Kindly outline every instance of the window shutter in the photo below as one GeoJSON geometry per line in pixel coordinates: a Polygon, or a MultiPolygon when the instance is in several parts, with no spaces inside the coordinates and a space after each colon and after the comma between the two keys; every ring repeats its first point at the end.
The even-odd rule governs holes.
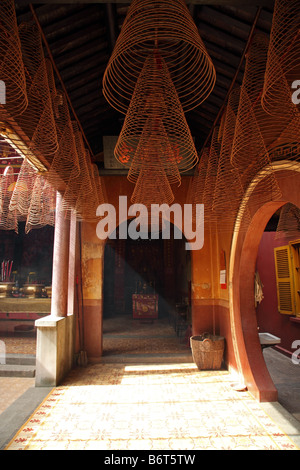
{"type": "Polygon", "coordinates": [[[283,246],[274,249],[275,258],[276,280],[277,285],[278,307],[278,311],[283,314],[287,314],[291,315],[295,314],[294,290],[292,269],[290,251],[290,246],[283,246]]]}

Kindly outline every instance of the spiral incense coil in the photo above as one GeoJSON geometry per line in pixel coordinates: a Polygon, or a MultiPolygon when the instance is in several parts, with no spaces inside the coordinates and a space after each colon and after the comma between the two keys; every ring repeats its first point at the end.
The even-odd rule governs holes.
{"type": "Polygon", "coordinates": [[[15,184],[14,170],[12,166],[7,166],[5,169],[0,181],[0,199],[1,203],[0,220],[0,229],[5,230],[13,230],[18,233],[18,223],[17,218],[16,211],[9,211],[10,202],[13,192],[15,184]]]}
{"type": "Polygon", "coordinates": [[[290,203],[286,203],[281,209],[278,223],[276,231],[275,239],[287,236],[292,237],[290,236],[300,237],[300,208],[290,203]]]}
{"type": "Polygon", "coordinates": [[[151,145],[151,141],[149,141],[149,150],[155,150],[153,151],[145,152],[142,166],[136,172],[132,167],[130,170],[128,176],[128,180],[135,183],[135,188],[131,200],[134,203],[139,204],[143,204],[147,207],[151,207],[151,204],[172,204],[174,197],[168,177],[161,161],[161,153],[151,145]]]}
{"type": "Polygon", "coordinates": [[[66,188],[63,197],[62,206],[64,210],[75,209],[77,202],[78,198],[80,197],[82,192],[86,192],[89,196],[92,192],[92,188],[89,164],[88,164],[86,151],[81,133],[77,123],[72,120],[72,130],[71,132],[74,139],[74,145],[76,149],[76,153],[78,160],[78,164],[80,171],[75,167],[70,171],[68,180],[66,182],[66,188]]]}
{"type": "Polygon", "coordinates": [[[33,229],[38,229],[47,226],[55,226],[56,191],[41,174],[37,174],[34,185],[29,209],[26,221],[25,230],[25,234],[29,233],[33,229]]]}
{"type": "Polygon", "coordinates": [[[293,96],[299,87],[300,67],[300,57],[299,53],[300,43],[300,32],[299,28],[300,20],[300,5],[298,0],[283,0],[275,2],[266,67],[262,97],[262,107],[269,116],[271,121],[281,119],[285,119],[285,127],[278,139],[273,145],[270,151],[272,161],[279,160],[285,160],[287,163],[299,160],[300,121],[300,111],[297,102],[298,95],[296,93],[296,103],[293,96]]]}
{"type": "Polygon", "coordinates": [[[174,161],[180,172],[186,171],[194,167],[198,160],[198,155],[177,94],[166,65],[165,61],[158,50],[154,50],[148,55],[138,79],[125,119],[124,124],[115,148],[115,156],[119,162],[129,169],[133,164],[138,167],[142,165],[143,157],[143,150],[140,137],[147,145],[147,141],[150,137],[156,148],[165,149],[161,155],[161,160],[168,175],[174,167],[174,161]],[[136,151],[139,146],[139,152],[136,151]]]}
{"type": "Polygon", "coordinates": [[[263,93],[262,98],[262,104],[266,112],[272,115],[281,115],[284,108],[284,113],[297,113],[297,106],[292,103],[291,96],[293,91],[291,87],[294,80],[300,80],[300,57],[299,53],[300,45],[300,32],[299,28],[300,20],[300,4],[298,0],[275,0],[272,25],[270,36],[270,41],[263,93]]]}
{"type": "MultiPolygon", "coordinates": [[[[189,185],[187,197],[187,204],[191,204],[195,206],[198,204],[204,204],[204,192],[207,173],[208,162],[209,154],[209,148],[204,148],[201,155],[199,159],[199,164],[198,164],[194,175],[189,185]]],[[[210,218],[210,209],[204,205],[204,219],[206,229],[210,226],[209,216],[210,218]]],[[[192,217],[192,221],[193,225],[197,223],[196,212],[195,208],[193,206],[192,217]]]]}
{"type": "Polygon", "coordinates": [[[190,182],[188,190],[187,199],[187,204],[203,204],[204,200],[204,192],[205,182],[207,171],[208,160],[209,154],[209,148],[204,148],[201,155],[194,175],[190,182]]]}
{"type": "Polygon", "coordinates": [[[44,159],[51,161],[58,148],[58,140],[50,93],[46,66],[41,37],[36,24],[24,23],[19,26],[19,33],[21,44],[23,61],[26,73],[26,81],[28,101],[28,106],[26,110],[17,120],[19,125],[30,140],[30,149],[38,156],[40,153],[44,159]]]}
{"type": "Polygon", "coordinates": [[[57,105],[55,122],[56,126],[59,146],[57,151],[54,153],[51,165],[49,170],[47,173],[47,177],[50,183],[58,190],[69,184],[69,181],[79,175],[81,170],[80,166],[78,153],[76,145],[76,137],[74,132],[66,98],[63,92],[58,91],[57,98],[57,105]]]}
{"type": "Polygon", "coordinates": [[[96,216],[97,208],[99,204],[99,196],[97,183],[95,175],[95,171],[94,167],[91,163],[90,155],[88,151],[86,151],[86,156],[88,176],[88,189],[82,187],[79,197],[76,203],[76,210],[79,217],[83,220],[91,222],[96,221],[97,217],[96,216]]]}
{"type": "Polygon", "coordinates": [[[121,113],[126,114],[131,100],[136,83],[146,59],[153,48],[159,48],[160,53],[168,68],[180,101],[185,112],[197,107],[209,96],[215,84],[216,76],[213,64],[200,37],[196,26],[183,0],[133,0],[130,6],[119,36],[104,75],[103,82],[103,93],[108,102],[121,113]]]}
{"type": "Polygon", "coordinates": [[[18,175],[18,177],[14,187],[9,206],[9,210],[16,213],[18,221],[26,221],[31,202],[31,199],[37,173],[36,169],[33,167],[27,159],[24,159],[18,175]]]}
{"type": "MultiPolygon", "coordinates": [[[[245,191],[253,179],[259,172],[270,164],[271,160],[268,149],[284,129],[284,120],[270,120],[269,116],[265,113],[261,105],[261,98],[266,60],[268,43],[266,37],[257,34],[252,41],[247,57],[244,76],[241,88],[240,95],[239,107],[236,119],[236,124],[231,156],[231,164],[235,166],[239,173],[242,186],[245,191]]],[[[270,185],[270,194],[276,195],[274,191],[276,184],[275,175],[269,177],[265,183],[270,185]]],[[[266,188],[261,187],[261,195],[263,200],[268,192],[266,188]]],[[[278,186],[277,196],[280,197],[280,192],[278,186]]]]}
{"type": "Polygon", "coordinates": [[[163,169],[164,174],[168,179],[169,184],[176,184],[180,185],[181,179],[174,153],[166,133],[158,121],[154,118],[155,124],[153,126],[153,121],[150,117],[146,124],[140,139],[128,173],[127,178],[130,182],[136,183],[141,171],[157,170],[159,175],[163,169]],[[158,139],[158,135],[161,137],[158,139]]]}
{"type": "Polygon", "coordinates": [[[131,199],[132,204],[143,204],[149,209],[153,203],[158,205],[165,204],[170,205],[174,200],[174,195],[167,177],[163,168],[160,169],[160,171],[157,166],[154,168],[148,167],[141,170],[138,177],[131,199]]]}
{"type": "Polygon", "coordinates": [[[240,179],[239,173],[236,167],[231,164],[231,154],[235,130],[236,120],[239,105],[240,95],[240,89],[236,88],[231,92],[223,118],[222,131],[218,136],[221,141],[220,156],[218,164],[216,183],[213,202],[213,211],[220,224],[220,230],[231,230],[237,215],[239,206],[243,198],[244,192],[240,179]]]}
{"type": "Polygon", "coordinates": [[[203,193],[203,199],[205,214],[205,216],[209,222],[215,221],[215,217],[213,211],[213,201],[216,185],[217,180],[218,164],[220,154],[221,146],[221,140],[218,125],[214,129],[211,140],[209,151],[206,176],[203,193]]]}
{"type": "Polygon", "coordinates": [[[92,164],[92,169],[94,176],[96,190],[97,200],[97,206],[103,204],[107,202],[107,197],[104,179],[100,177],[97,165],[96,164],[92,164]]]}
{"type": "Polygon", "coordinates": [[[2,0],[0,3],[0,16],[1,20],[0,25],[0,78],[4,87],[5,103],[0,104],[0,117],[3,116],[5,109],[14,117],[21,115],[26,109],[28,105],[25,74],[22,56],[21,45],[19,37],[14,1],[12,0],[2,0]]]}
{"type": "Polygon", "coordinates": [[[82,181],[74,209],[79,217],[83,220],[95,220],[96,216],[96,206],[95,202],[96,198],[96,192],[94,182],[94,176],[92,168],[90,155],[86,148],[84,154],[84,159],[82,175],[82,181]]]}

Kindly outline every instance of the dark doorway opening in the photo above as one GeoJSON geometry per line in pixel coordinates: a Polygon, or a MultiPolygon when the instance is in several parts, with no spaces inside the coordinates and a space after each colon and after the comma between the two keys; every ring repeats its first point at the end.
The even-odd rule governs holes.
{"type": "Polygon", "coordinates": [[[173,342],[171,348],[163,346],[160,350],[176,351],[175,344],[180,345],[179,349],[187,351],[185,337],[191,328],[190,293],[191,269],[190,252],[186,249],[184,236],[177,239],[174,235],[174,228],[171,224],[170,238],[164,240],[161,236],[157,239],[151,239],[151,234],[135,240],[130,239],[120,240],[117,232],[116,239],[109,239],[106,244],[104,262],[103,301],[103,310],[104,356],[111,347],[106,345],[107,335],[119,334],[126,329],[127,333],[127,338],[132,340],[130,348],[136,352],[151,351],[150,343],[146,344],[151,337],[153,341],[152,350],[158,351],[158,345],[160,338],[164,337],[173,342]],[[152,304],[153,298],[157,299],[156,305],[152,304]],[[134,347],[134,340],[139,339],[134,347]]]}

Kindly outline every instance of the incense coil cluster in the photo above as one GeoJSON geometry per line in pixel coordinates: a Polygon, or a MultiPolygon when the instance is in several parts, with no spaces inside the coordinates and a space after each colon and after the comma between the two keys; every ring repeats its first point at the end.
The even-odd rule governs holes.
{"type": "Polygon", "coordinates": [[[136,185],[131,200],[146,204],[168,202],[172,202],[174,197],[170,184],[181,184],[181,173],[194,167],[199,159],[185,117],[184,113],[196,107],[208,97],[214,86],[216,78],[215,69],[200,37],[195,24],[183,0],[134,0],[131,4],[103,78],[103,93],[109,103],[120,112],[127,115],[115,149],[115,156],[125,167],[129,168],[128,179],[136,185]]]}
{"type": "Polygon", "coordinates": [[[1,178],[0,185],[0,229],[5,230],[12,230],[18,233],[18,226],[19,222],[25,222],[25,232],[27,233],[33,228],[41,228],[47,225],[54,225],[56,193],[55,188],[36,171],[28,160],[24,159],[17,177],[16,177],[12,166],[7,166],[1,178]]]}
{"type": "Polygon", "coordinates": [[[21,115],[26,109],[28,105],[25,74],[17,23],[14,4],[14,0],[2,0],[0,3],[0,16],[1,20],[0,25],[0,77],[5,86],[6,105],[0,104],[0,116],[3,120],[5,116],[5,108],[14,116],[21,115]]]}
{"type": "Polygon", "coordinates": [[[126,114],[129,105],[134,91],[137,79],[149,54],[154,48],[158,48],[168,68],[180,101],[185,112],[195,108],[208,97],[214,87],[216,76],[213,64],[200,37],[197,29],[183,0],[133,0],[130,6],[119,36],[105,72],[103,80],[103,93],[108,102],[121,113],[126,114]]]}
{"type": "Polygon", "coordinates": [[[0,228],[18,231],[18,221],[26,221],[26,231],[54,223],[56,191],[60,191],[65,198],[63,207],[67,217],[76,210],[80,219],[95,220],[97,204],[104,202],[105,194],[104,182],[99,178],[98,169],[93,167],[89,152],[85,149],[81,132],[72,122],[67,99],[64,93],[56,88],[52,65],[44,55],[41,36],[37,26],[33,23],[22,23],[18,29],[13,1],[5,0],[0,5],[1,18],[0,33],[0,68],[5,65],[5,70],[14,85],[14,95],[18,101],[10,100],[11,106],[6,106],[4,111],[0,106],[0,115],[7,119],[13,118],[17,132],[25,138],[20,149],[20,138],[12,133],[5,139],[22,154],[24,160],[17,181],[11,181],[13,169],[7,168],[1,179],[0,210],[0,228]],[[39,176],[30,164],[31,159],[41,161],[47,170],[39,176]],[[24,92],[24,101],[18,92],[17,84],[24,92]],[[13,191],[6,190],[11,184],[15,185],[13,191]]]}

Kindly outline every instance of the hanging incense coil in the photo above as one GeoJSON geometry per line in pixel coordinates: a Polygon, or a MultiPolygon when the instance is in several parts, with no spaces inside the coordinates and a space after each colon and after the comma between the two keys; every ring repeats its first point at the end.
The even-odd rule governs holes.
{"type": "Polygon", "coordinates": [[[178,164],[167,135],[160,121],[154,117],[148,119],[140,139],[127,176],[128,181],[135,183],[139,177],[141,171],[147,171],[147,164],[148,166],[148,171],[157,169],[159,175],[163,169],[164,174],[168,179],[169,184],[176,184],[180,185],[181,181],[181,177],[178,168],[178,164]]]}
{"type": "Polygon", "coordinates": [[[77,178],[80,173],[80,164],[78,152],[81,152],[81,142],[77,150],[75,134],[69,110],[67,99],[63,91],[56,88],[52,64],[48,59],[45,62],[52,107],[55,120],[56,130],[58,141],[58,150],[53,154],[50,169],[47,175],[48,179],[55,188],[59,190],[65,190],[64,186],[69,184],[70,179],[77,178]]]}
{"type": "Polygon", "coordinates": [[[56,126],[59,145],[58,150],[54,153],[52,162],[49,170],[47,173],[47,178],[52,185],[58,190],[64,190],[66,186],[68,186],[70,180],[76,177],[80,174],[80,166],[78,153],[76,143],[76,138],[74,131],[66,98],[63,92],[58,91],[57,98],[57,103],[55,119],[56,126]]]}
{"type": "Polygon", "coordinates": [[[96,190],[97,200],[97,206],[103,204],[107,202],[107,197],[104,179],[100,177],[97,165],[96,164],[92,164],[92,169],[94,176],[96,190]]]}
{"type": "Polygon", "coordinates": [[[46,66],[41,37],[36,24],[24,23],[19,26],[19,32],[22,50],[23,61],[26,73],[26,81],[28,101],[28,106],[26,110],[17,120],[23,131],[30,140],[30,149],[37,155],[51,162],[54,154],[58,148],[58,141],[47,74],[47,70],[46,66]]]}
{"type": "Polygon", "coordinates": [[[13,230],[18,232],[18,223],[16,213],[16,211],[9,211],[10,202],[14,188],[15,184],[15,180],[14,171],[13,167],[7,166],[5,169],[0,181],[0,199],[1,203],[0,220],[0,229],[5,230],[13,230]]]}
{"type": "MultiPolygon", "coordinates": [[[[74,149],[76,149],[76,157],[78,160],[78,166],[74,166],[72,170],[70,169],[69,175],[65,175],[66,188],[63,195],[62,206],[63,210],[68,211],[73,211],[77,210],[81,217],[84,217],[85,206],[84,201],[89,201],[90,204],[92,199],[95,195],[93,192],[93,188],[91,178],[91,171],[90,154],[86,151],[81,132],[76,122],[71,122],[72,129],[71,134],[73,141],[74,149]]],[[[58,165],[59,163],[59,157],[58,159],[58,165]]]]}
{"type": "Polygon", "coordinates": [[[291,203],[287,203],[281,209],[275,237],[276,239],[284,236],[293,237],[291,236],[300,237],[300,208],[291,203]]]}
{"type": "Polygon", "coordinates": [[[96,214],[98,205],[98,188],[96,182],[94,169],[91,163],[90,153],[86,150],[85,152],[86,156],[86,163],[88,180],[87,181],[87,187],[82,187],[78,199],[77,199],[75,208],[78,216],[83,220],[92,222],[97,220],[96,214]]]}
{"type": "Polygon", "coordinates": [[[84,159],[84,169],[83,176],[85,183],[81,185],[81,186],[76,202],[75,209],[78,217],[79,217],[83,220],[95,220],[96,216],[96,206],[95,202],[96,198],[96,191],[94,183],[94,177],[91,162],[91,158],[89,152],[85,148],[84,159]]]}
{"type": "Polygon", "coordinates": [[[209,153],[209,148],[205,148],[202,153],[194,175],[190,183],[188,190],[187,199],[187,203],[194,204],[202,204],[204,200],[204,191],[205,181],[207,170],[208,159],[209,153]]]}
{"type": "MultiPolygon", "coordinates": [[[[207,172],[208,161],[209,153],[209,148],[204,148],[204,149],[201,155],[199,163],[195,171],[195,173],[189,185],[187,197],[187,204],[195,205],[204,203],[204,191],[207,172]]],[[[195,206],[192,212],[192,220],[193,224],[197,224],[195,206]]],[[[204,221],[208,221],[209,212],[204,205],[204,221]]]]}
{"type": "Polygon", "coordinates": [[[20,169],[16,183],[15,183],[9,206],[9,210],[15,213],[19,221],[25,221],[27,218],[31,202],[31,199],[37,173],[36,169],[34,169],[30,162],[26,159],[24,159],[20,169]]]}
{"type": "Polygon", "coordinates": [[[299,87],[298,82],[300,75],[300,57],[299,53],[300,43],[300,32],[299,28],[300,16],[300,5],[298,0],[283,0],[275,2],[269,48],[268,53],[262,98],[262,106],[266,113],[268,113],[271,121],[280,119],[285,121],[285,127],[278,140],[270,150],[271,157],[272,161],[279,160],[285,160],[286,165],[286,169],[289,167],[288,162],[292,165],[294,161],[298,161],[300,153],[299,143],[300,137],[300,116],[299,105],[294,100],[293,95],[299,87]]]}
{"type": "Polygon", "coordinates": [[[156,165],[152,168],[150,161],[140,172],[130,201],[135,204],[142,204],[151,209],[151,204],[159,204],[157,205],[165,204],[170,205],[174,200],[174,195],[163,167],[160,168],[156,165]]]}
{"type": "Polygon", "coordinates": [[[205,214],[205,220],[208,225],[215,221],[216,217],[213,211],[213,202],[217,179],[218,169],[218,162],[220,157],[221,145],[221,139],[218,125],[214,129],[211,140],[208,157],[207,168],[204,187],[203,192],[203,199],[205,214]]]}
{"type": "MultiPolygon", "coordinates": [[[[231,156],[231,163],[235,166],[239,173],[243,190],[245,191],[255,176],[262,170],[271,165],[271,160],[268,149],[284,129],[284,122],[270,120],[262,108],[261,103],[261,98],[266,60],[267,52],[267,39],[260,35],[256,35],[249,49],[246,61],[245,71],[240,93],[239,107],[236,120],[235,132],[231,156]]],[[[265,200],[267,201],[269,196],[276,197],[280,197],[281,195],[278,184],[276,189],[276,179],[270,168],[270,175],[265,181],[266,187],[261,186],[261,203],[265,200]]],[[[258,188],[255,195],[258,196],[258,188]]]]}
{"type": "Polygon", "coordinates": [[[218,164],[217,175],[213,203],[213,212],[215,217],[218,221],[219,228],[223,231],[228,230],[232,230],[234,224],[238,213],[238,209],[244,195],[244,191],[240,180],[240,176],[236,167],[231,164],[231,154],[235,131],[236,121],[239,106],[240,94],[240,88],[235,88],[229,96],[227,106],[222,121],[222,127],[219,132],[218,139],[221,139],[220,156],[218,164]]]}
{"type": "Polygon", "coordinates": [[[26,221],[25,230],[25,234],[29,233],[33,229],[38,229],[47,226],[55,226],[56,193],[56,191],[49,183],[41,174],[37,174],[35,181],[34,186],[32,193],[31,201],[26,221]]]}
{"type": "Polygon", "coordinates": [[[154,50],[148,56],[138,79],[125,119],[124,124],[115,148],[115,156],[120,163],[129,169],[133,165],[138,169],[143,165],[143,146],[141,142],[141,136],[148,147],[147,140],[151,139],[156,148],[160,147],[162,151],[159,165],[162,163],[165,170],[170,179],[178,180],[178,169],[181,173],[194,167],[198,160],[198,155],[179,100],[165,62],[158,50],[154,50]],[[175,162],[177,169],[173,168],[175,162]]]}
{"type": "Polygon", "coordinates": [[[270,36],[270,41],[263,93],[262,98],[262,104],[266,112],[272,115],[282,115],[284,108],[284,113],[290,113],[291,117],[295,113],[299,114],[298,109],[292,101],[292,84],[294,80],[299,80],[300,74],[300,57],[299,53],[300,45],[300,33],[299,29],[300,15],[300,5],[298,0],[275,0],[272,25],[270,36]]]}
{"type": "Polygon", "coordinates": [[[28,105],[25,74],[22,56],[21,45],[19,37],[14,1],[12,0],[2,0],[0,3],[0,16],[1,20],[0,25],[0,72],[1,86],[3,87],[4,101],[0,100],[0,118],[5,119],[5,110],[14,117],[21,115],[26,109],[28,105]]]}
{"type": "Polygon", "coordinates": [[[183,0],[134,0],[131,4],[103,78],[103,93],[108,102],[121,113],[126,114],[138,78],[150,51],[158,46],[161,55],[168,68],[180,101],[185,112],[197,107],[208,97],[214,87],[216,76],[213,64],[200,37],[196,26],[183,0]]]}

